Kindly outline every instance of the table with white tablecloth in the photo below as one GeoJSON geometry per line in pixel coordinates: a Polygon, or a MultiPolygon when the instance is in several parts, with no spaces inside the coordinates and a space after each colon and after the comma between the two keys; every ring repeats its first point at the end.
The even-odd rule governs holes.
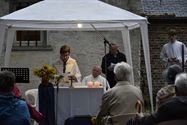
{"type": "Polygon", "coordinates": [[[55,88],[55,108],[57,107],[56,113],[57,117],[57,125],[64,125],[65,120],[70,117],[84,115],[88,115],[95,116],[98,112],[100,108],[102,97],[104,90],[103,88],[65,88],[61,87],[59,88],[58,89],[58,94],[57,92],[57,88],[55,88]],[[59,96],[56,96],[57,95],[59,96]]]}

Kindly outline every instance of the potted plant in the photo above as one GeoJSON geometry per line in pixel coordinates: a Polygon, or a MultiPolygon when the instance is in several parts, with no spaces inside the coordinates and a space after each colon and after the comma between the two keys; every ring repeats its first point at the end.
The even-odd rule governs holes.
{"type": "Polygon", "coordinates": [[[54,79],[53,78],[56,73],[57,72],[55,68],[47,64],[43,64],[41,68],[34,68],[33,73],[34,75],[39,77],[40,79],[41,77],[41,83],[38,88],[39,107],[39,111],[44,115],[44,120],[39,123],[39,125],[54,125],[55,123],[55,118],[54,101],[55,103],[54,94],[54,89],[53,84],[49,82],[50,79],[54,79]]]}
{"type": "Polygon", "coordinates": [[[43,64],[41,68],[37,68],[37,67],[33,69],[33,73],[34,75],[39,77],[40,79],[41,77],[41,84],[46,85],[48,85],[49,81],[49,80],[54,78],[54,76],[57,72],[55,68],[47,64],[44,64],[44,66],[43,64]]]}

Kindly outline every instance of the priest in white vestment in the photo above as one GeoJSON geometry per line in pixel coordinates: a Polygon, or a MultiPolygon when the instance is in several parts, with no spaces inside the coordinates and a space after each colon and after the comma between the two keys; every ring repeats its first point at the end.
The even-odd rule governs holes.
{"type": "Polygon", "coordinates": [[[95,65],[92,69],[92,74],[88,75],[89,76],[84,77],[82,81],[83,85],[88,86],[89,82],[90,83],[94,84],[91,86],[98,86],[95,84],[99,84],[100,87],[101,85],[104,89],[104,91],[108,90],[110,87],[110,86],[107,80],[102,76],[101,75],[102,70],[100,66],[99,65],[95,65]]]}
{"type": "Polygon", "coordinates": [[[63,78],[62,79],[63,81],[68,83],[68,81],[69,83],[71,79],[72,80],[76,82],[81,82],[81,74],[78,66],[76,60],[70,57],[70,47],[66,45],[63,45],[60,50],[60,59],[59,59],[51,65],[57,69],[57,73],[58,75],[62,75],[63,78]]]}
{"type": "Polygon", "coordinates": [[[184,53],[184,63],[186,62],[187,58],[187,53],[186,46],[181,42],[177,40],[176,39],[176,31],[172,29],[173,30],[170,30],[168,34],[169,38],[169,42],[164,45],[162,49],[160,54],[160,58],[166,63],[166,67],[171,66],[169,65],[177,64],[181,66],[182,64],[182,57],[184,53]],[[182,46],[184,50],[183,52],[184,52],[182,55],[182,46]]]}

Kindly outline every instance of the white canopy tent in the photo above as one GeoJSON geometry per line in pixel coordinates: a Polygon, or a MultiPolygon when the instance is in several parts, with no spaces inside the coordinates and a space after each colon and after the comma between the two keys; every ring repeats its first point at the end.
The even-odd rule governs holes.
{"type": "MultiPolygon", "coordinates": [[[[127,11],[110,5],[97,0],[45,0],[40,2],[39,2],[30,6],[7,15],[0,18],[0,55],[2,55],[2,50],[5,50],[5,57],[3,66],[9,66],[9,63],[12,46],[15,36],[15,32],[18,30],[45,30],[68,31],[77,31],[81,30],[86,31],[94,31],[96,28],[98,31],[105,30],[117,30],[121,31],[126,55],[128,64],[132,65],[131,45],[129,31],[136,28],[141,28],[141,34],[145,60],[147,76],[150,97],[151,107],[153,112],[152,79],[151,75],[150,58],[149,49],[148,34],[147,19],[127,11]],[[82,24],[82,28],[81,29],[77,27],[78,22],[82,24]],[[5,44],[6,49],[2,49],[4,44],[5,44]]],[[[134,79],[132,81],[134,84],[134,79]]]]}

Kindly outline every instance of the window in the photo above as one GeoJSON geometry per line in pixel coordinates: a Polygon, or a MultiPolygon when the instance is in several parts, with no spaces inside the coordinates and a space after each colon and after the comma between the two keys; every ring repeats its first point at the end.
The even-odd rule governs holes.
{"type": "MultiPolygon", "coordinates": [[[[15,40],[13,44],[13,51],[20,51],[22,50],[31,51],[34,50],[32,51],[40,50],[38,51],[47,50],[52,50],[51,46],[47,45],[47,31],[17,31],[16,34],[15,40]]],[[[39,0],[30,0],[30,2],[27,1],[27,2],[16,0],[14,1],[10,1],[10,12],[14,12],[15,11],[26,7],[30,5],[35,3],[36,2],[41,1],[39,0]]]]}
{"type": "Polygon", "coordinates": [[[27,51],[30,50],[30,51],[33,50],[33,51],[40,50],[52,50],[51,46],[47,45],[47,31],[17,31],[16,33],[16,37],[14,42],[13,45],[13,49],[14,51],[27,50],[27,51]]]}

